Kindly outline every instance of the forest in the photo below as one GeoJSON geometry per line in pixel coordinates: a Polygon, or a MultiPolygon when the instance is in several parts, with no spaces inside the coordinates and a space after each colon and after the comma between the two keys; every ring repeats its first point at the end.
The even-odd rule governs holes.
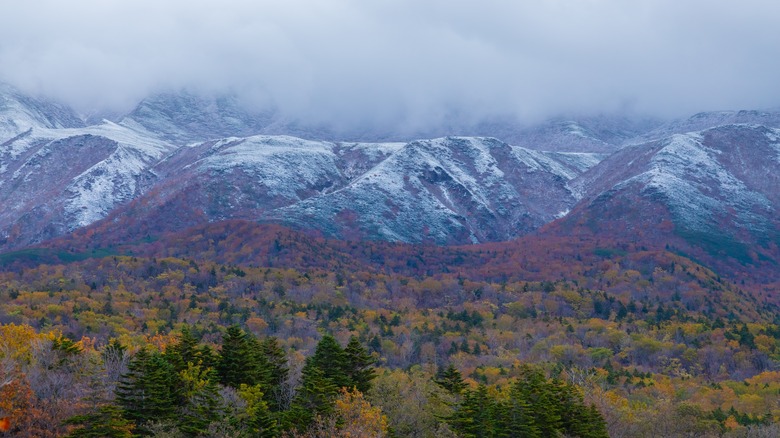
{"type": "Polygon", "coordinates": [[[0,436],[158,436],[298,436],[497,437],[524,436],[637,437],[668,436],[759,437],[780,436],[780,316],[770,288],[726,278],[684,256],[668,251],[607,244],[572,246],[552,252],[545,248],[454,250],[376,244],[335,246],[286,234],[269,234],[263,247],[217,240],[196,235],[156,249],[111,255],[99,250],[94,256],[36,263],[6,262],[0,276],[0,436]]]}

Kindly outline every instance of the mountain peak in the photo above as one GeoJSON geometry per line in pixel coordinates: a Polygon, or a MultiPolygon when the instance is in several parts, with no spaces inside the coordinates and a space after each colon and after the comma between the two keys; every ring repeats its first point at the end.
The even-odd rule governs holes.
{"type": "Polygon", "coordinates": [[[36,98],[27,95],[10,85],[0,82],[0,143],[4,142],[25,132],[32,128],[54,129],[83,127],[84,123],[74,110],[64,105],[46,99],[36,98]]]}

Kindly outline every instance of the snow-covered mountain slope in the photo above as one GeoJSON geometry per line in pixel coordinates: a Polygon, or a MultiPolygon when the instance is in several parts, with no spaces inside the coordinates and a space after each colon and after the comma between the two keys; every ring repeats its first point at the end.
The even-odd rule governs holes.
{"type": "Polygon", "coordinates": [[[379,164],[342,188],[272,212],[267,218],[301,227],[319,229],[330,235],[346,238],[377,238],[410,242],[429,240],[439,243],[458,243],[506,240],[529,232],[565,213],[577,200],[566,187],[568,180],[580,173],[581,167],[593,162],[593,156],[580,156],[567,162],[539,152],[510,146],[492,138],[448,138],[408,143],[379,164]]]}
{"type": "Polygon", "coordinates": [[[724,251],[729,255],[743,257],[746,245],[771,246],[780,243],[780,172],[780,130],[760,125],[730,124],[685,134],[676,134],[661,140],[624,148],[571,182],[572,189],[583,194],[583,199],[565,221],[568,225],[579,224],[595,232],[641,239],[648,236],[661,241],[671,234],[683,237],[691,243],[705,246],[714,251],[724,251]]]}
{"type": "Polygon", "coordinates": [[[724,111],[702,112],[685,119],[675,120],[665,123],[632,138],[626,140],[626,144],[639,144],[654,140],[662,139],[674,135],[700,131],[721,126],[742,124],[755,125],[760,125],[772,128],[780,128],[780,112],[774,111],[739,110],[741,111],[724,111]]]}
{"type": "Polygon", "coordinates": [[[524,234],[561,215],[577,201],[565,184],[599,159],[589,154],[548,154],[509,146],[494,139],[480,138],[448,138],[407,143],[347,143],[317,142],[282,136],[255,136],[214,141],[180,149],[153,168],[161,181],[147,193],[113,213],[110,220],[121,223],[121,232],[145,233],[148,227],[160,230],[174,230],[205,222],[237,218],[283,223],[344,238],[365,238],[416,242],[427,239],[440,243],[464,243],[501,240],[524,234]]]}
{"type": "Polygon", "coordinates": [[[120,215],[129,215],[159,226],[164,229],[231,218],[258,219],[268,211],[295,203],[324,191],[342,186],[346,178],[340,167],[343,163],[335,152],[336,144],[327,142],[316,142],[282,136],[257,136],[246,138],[231,138],[203,143],[179,149],[157,165],[154,169],[161,181],[142,198],[120,211],[120,215]]]}
{"type": "Polygon", "coordinates": [[[85,128],[53,129],[32,128],[23,134],[0,145],[0,220],[0,245],[17,246],[38,242],[90,224],[104,217],[116,207],[134,198],[144,191],[145,187],[155,182],[157,178],[149,169],[173,150],[172,146],[158,140],[109,122],[85,128]]]}
{"type": "Polygon", "coordinates": [[[82,121],[73,110],[65,106],[43,99],[38,99],[25,95],[11,86],[0,82],[0,144],[28,131],[32,128],[68,128],[85,126],[82,121]]]}
{"type": "Polygon", "coordinates": [[[427,126],[407,127],[395,125],[389,126],[332,126],[309,120],[303,120],[281,113],[270,103],[263,105],[253,104],[230,94],[215,95],[183,91],[156,94],[145,99],[118,123],[134,129],[144,129],[166,140],[180,144],[230,137],[243,137],[255,135],[286,135],[313,140],[371,142],[406,142],[422,139],[448,136],[493,137],[510,144],[537,150],[568,152],[608,153],[616,150],[629,140],[661,126],[658,120],[646,118],[632,118],[620,115],[607,115],[552,120],[538,125],[524,126],[516,117],[496,117],[479,121],[469,120],[454,112],[427,126]]]}
{"type": "Polygon", "coordinates": [[[120,124],[135,130],[144,130],[160,138],[179,144],[235,136],[247,136],[263,132],[273,119],[273,112],[269,111],[254,113],[247,110],[235,95],[215,96],[204,96],[183,91],[178,93],[164,93],[152,96],[140,102],[136,108],[121,120],[120,124]]]}
{"type": "MultiPolygon", "coordinates": [[[[552,122],[516,132],[505,123],[479,125],[516,139],[512,144],[487,137],[447,137],[407,142],[366,142],[321,141],[335,133],[284,120],[274,113],[251,113],[234,97],[207,98],[185,93],[161,95],[147,99],[118,123],[106,121],[88,126],[69,108],[25,96],[8,86],[0,86],[0,135],[6,135],[0,145],[0,251],[21,247],[100,222],[100,229],[116,240],[141,238],[198,224],[234,218],[281,223],[348,239],[380,239],[448,244],[507,240],[545,227],[570,232],[588,231],[632,239],[682,237],[692,242],[769,246],[778,244],[780,116],[776,113],[751,111],[706,113],[662,125],[654,121],[601,117],[552,122]],[[314,140],[267,133],[297,131],[314,140]]],[[[354,137],[381,137],[381,133],[367,132],[354,137]]]]}
{"type": "Polygon", "coordinates": [[[507,139],[510,143],[528,148],[548,151],[603,153],[611,153],[621,148],[626,141],[651,130],[656,129],[661,125],[660,121],[654,119],[642,118],[633,119],[619,116],[600,116],[596,117],[583,117],[571,119],[558,119],[526,128],[507,139]]]}

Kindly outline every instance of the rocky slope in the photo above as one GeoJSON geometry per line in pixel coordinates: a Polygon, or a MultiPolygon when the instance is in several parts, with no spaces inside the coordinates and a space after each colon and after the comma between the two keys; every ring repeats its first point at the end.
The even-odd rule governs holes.
{"type": "Polygon", "coordinates": [[[591,154],[548,154],[512,146],[490,138],[449,137],[440,139],[411,142],[400,148],[387,158],[343,187],[278,210],[270,214],[269,218],[299,227],[320,229],[327,234],[343,238],[376,238],[409,242],[432,241],[438,243],[471,243],[506,240],[525,234],[564,214],[577,200],[566,185],[568,181],[599,160],[591,154]]]}
{"type": "Polygon", "coordinates": [[[185,92],[149,97],[116,123],[105,121],[88,126],[68,107],[28,97],[3,84],[0,97],[0,252],[23,247],[102,221],[99,229],[118,238],[136,239],[201,224],[235,218],[279,223],[339,238],[456,244],[509,240],[541,229],[557,233],[593,233],[658,243],[677,238],[748,261],[771,255],[778,245],[780,113],[749,111],[704,113],[662,125],[654,121],[604,117],[555,120],[539,126],[513,131],[497,125],[494,131],[515,139],[511,144],[489,137],[444,137],[431,140],[362,143],[313,140],[263,133],[299,133],[304,137],[328,137],[332,132],[313,130],[280,119],[274,112],[249,113],[235,97],[206,98],[185,92]]]}
{"type": "Polygon", "coordinates": [[[587,231],[649,242],[667,242],[674,236],[681,237],[690,244],[705,248],[708,252],[737,258],[745,262],[759,260],[761,251],[776,252],[780,239],[780,173],[780,130],[753,124],[728,124],[685,134],[675,134],[663,139],[624,148],[572,181],[571,188],[583,196],[582,200],[558,226],[567,233],[587,231]]]}
{"type": "Polygon", "coordinates": [[[234,218],[281,223],[299,228],[318,230],[329,236],[352,239],[377,239],[412,242],[428,240],[438,243],[469,243],[504,240],[527,233],[563,214],[577,200],[566,187],[567,182],[598,161],[599,157],[591,154],[543,153],[510,146],[490,138],[448,138],[407,143],[347,143],[317,142],[282,136],[254,136],[213,141],[179,149],[152,168],[159,181],[148,192],[112,213],[109,222],[115,222],[119,231],[143,235],[153,230],[175,230],[198,224],[234,218]]]}
{"type": "Polygon", "coordinates": [[[73,110],[63,105],[44,99],[35,98],[24,94],[9,85],[0,82],[0,144],[28,131],[32,128],[64,128],[83,127],[84,123],[73,110]]]}

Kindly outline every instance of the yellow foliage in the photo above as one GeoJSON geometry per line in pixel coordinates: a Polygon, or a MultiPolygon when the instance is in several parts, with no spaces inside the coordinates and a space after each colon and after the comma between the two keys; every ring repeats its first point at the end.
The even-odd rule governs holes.
{"type": "Polygon", "coordinates": [[[364,399],[363,394],[355,389],[349,391],[342,387],[341,393],[335,403],[335,411],[334,415],[340,419],[341,428],[339,436],[345,437],[358,438],[387,437],[388,422],[386,417],[382,412],[380,408],[372,406],[368,401],[364,399]]]}
{"type": "Polygon", "coordinates": [[[254,316],[247,319],[246,324],[247,328],[253,333],[257,335],[265,331],[268,325],[264,319],[260,317],[254,316]]]}
{"type": "Polygon", "coordinates": [[[776,347],[775,340],[767,335],[762,334],[755,336],[754,341],[758,349],[766,353],[771,353],[776,347]]]}
{"type": "Polygon", "coordinates": [[[780,371],[766,371],[746,380],[751,385],[775,385],[780,386],[780,371]]]}
{"type": "Polygon", "coordinates": [[[43,339],[43,335],[39,335],[33,328],[27,325],[17,325],[13,324],[0,326],[0,358],[10,357],[12,359],[28,362],[30,358],[30,349],[31,345],[34,340],[43,339]]]}
{"type": "Polygon", "coordinates": [[[724,422],[724,427],[729,430],[733,430],[739,427],[739,425],[734,416],[729,416],[724,422]]]}

